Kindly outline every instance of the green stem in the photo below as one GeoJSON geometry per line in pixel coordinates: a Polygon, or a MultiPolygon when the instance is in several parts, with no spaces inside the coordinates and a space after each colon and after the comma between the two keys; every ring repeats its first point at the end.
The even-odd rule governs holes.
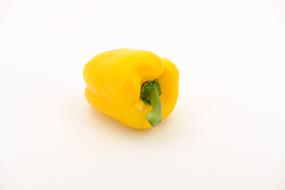
{"type": "Polygon", "coordinates": [[[149,98],[151,102],[152,107],[152,111],[147,114],[147,118],[149,122],[150,122],[152,126],[155,126],[159,124],[161,120],[161,106],[160,97],[157,89],[153,88],[149,93],[149,98]]]}
{"type": "Polygon", "coordinates": [[[159,84],[157,80],[152,80],[154,81],[149,81],[145,83],[142,85],[141,94],[141,98],[146,104],[150,104],[152,107],[152,111],[148,113],[146,117],[149,122],[153,127],[158,125],[161,122],[162,112],[160,97],[160,95],[161,93],[159,84]]]}

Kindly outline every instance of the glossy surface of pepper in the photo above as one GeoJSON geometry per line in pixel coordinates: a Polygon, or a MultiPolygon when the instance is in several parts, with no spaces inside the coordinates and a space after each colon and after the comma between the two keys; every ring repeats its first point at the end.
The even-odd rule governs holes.
{"type": "Polygon", "coordinates": [[[166,58],[162,58],[149,51],[129,49],[116,49],[99,54],[86,64],[83,73],[85,81],[87,85],[85,92],[85,96],[90,104],[99,111],[122,123],[127,126],[139,129],[146,129],[151,128],[170,115],[174,108],[178,97],[178,86],[179,74],[178,70],[174,64],[166,58]],[[140,93],[145,89],[149,90],[146,94],[140,93]]]}

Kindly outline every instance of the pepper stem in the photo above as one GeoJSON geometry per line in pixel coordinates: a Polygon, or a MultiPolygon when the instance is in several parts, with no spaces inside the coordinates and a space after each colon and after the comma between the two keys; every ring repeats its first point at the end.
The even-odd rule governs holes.
{"type": "Polygon", "coordinates": [[[147,114],[146,117],[149,122],[153,127],[158,125],[161,121],[162,113],[160,97],[161,92],[160,90],[160,86],[157,80],[154,80],[146,82],[142,85],[140,97],[144,102],[144,103],[149,104],[152,106],[152,111],[147,114]]]}

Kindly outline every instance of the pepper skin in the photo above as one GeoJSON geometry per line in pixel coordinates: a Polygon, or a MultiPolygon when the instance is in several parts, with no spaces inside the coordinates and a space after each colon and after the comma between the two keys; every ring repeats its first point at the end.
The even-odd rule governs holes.
{"type": "Polygon", "coordinates": [[[89,103],[97,110],[130,127],[138,129],[148,129],[159,124],[161,120],[169,116],[175,106],[178,95],[178,90],[179,72],[175,65],[166,58],[162,58],[149,51],[129,49],[122,48],[109,51],[99,54],[86,64],[83,73],[87,86],[85,91],[85,95],[89,103]]]}

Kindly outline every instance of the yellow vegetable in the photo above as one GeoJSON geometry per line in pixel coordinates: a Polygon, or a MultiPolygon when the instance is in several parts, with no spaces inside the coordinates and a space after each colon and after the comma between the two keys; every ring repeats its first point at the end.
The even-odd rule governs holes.
{"type": "Polygon", "coordinates": [[[147,129],[157,125],[164,119],[170,115],[174,108],[178,97],[178,88],[179,72],[175,65],[166,58],[162,58],[153,53],[148,51],[129,49],[117,49],[99,54],[86,64],[84,70],[84,76],[87,86],[85,92],[86,98],[91,105],[99,111],[130,127],[141,129],[147,129]]]}

